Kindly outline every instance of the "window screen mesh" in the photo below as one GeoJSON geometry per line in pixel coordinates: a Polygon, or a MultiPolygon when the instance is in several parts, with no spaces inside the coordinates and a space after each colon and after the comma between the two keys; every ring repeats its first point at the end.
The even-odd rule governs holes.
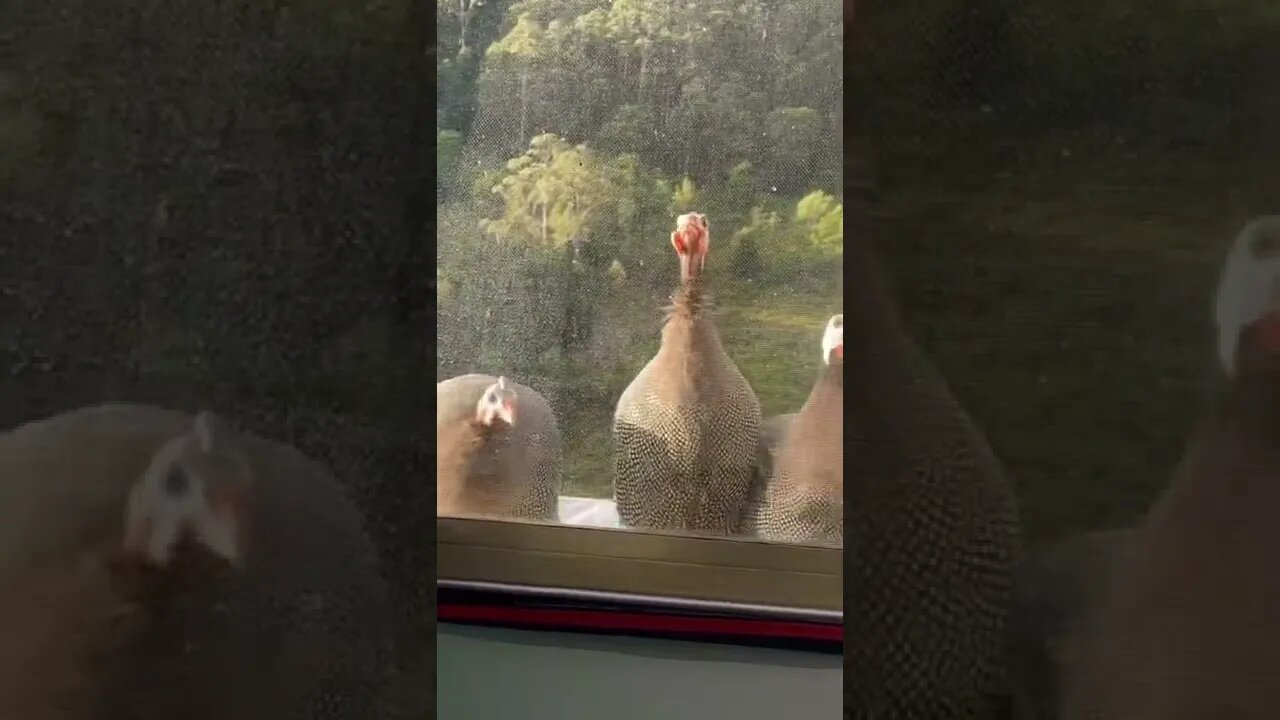
{"type": "Polygon", "coordinates": [[[973,416],[981,421],[1017,486],[1032,543],[1076,530],[1131,523],[1167,483],[1193,425],[1217,390],[1211,303],[1227,249],[1249,218],[1276,212],[1276,42],[1280,13],[1258,0],[1095,3],[909,0],[895,3],[863,3],[851,35],[850,103],[856,110],[851,183],[865,189],[913,331],[973,416]]]}
{"type": "Polygon", "coordinates": [[[611,497],[611,419],[618,396],[657,348],[662,308],[680,278],[670,238],[676,215],[691,209],[708,214],[713,239],[707,266],[718,307],[717,322],[730,354],[757,392],[766,416],[799,409],[821,365],[820,338],[827,319],[840,310],[843,90],[841,6],[831,0],[786,3],[722,1],[679,3],[662,0],[532,0],[526,2],[444,3],[439,4],[438,169],[438,380],[472,372],[506,374],[540,391],[555,409],[566,442],[566,495],[611,497]]]}
{"type": "Polygon", "coordinates": [[[414,17],[416,2],[93,2],[12,0],[0,3],[0,428],[107,401],[152,403],[189,412],[208,407],[237,428],[295,446],[345,480],[418,627],[432,571],[430,499],[423,490],[430,439],[419,428],[428,383],[423,366],[430,342],[426,228],[430,146],[426,16],[414,17]]]}

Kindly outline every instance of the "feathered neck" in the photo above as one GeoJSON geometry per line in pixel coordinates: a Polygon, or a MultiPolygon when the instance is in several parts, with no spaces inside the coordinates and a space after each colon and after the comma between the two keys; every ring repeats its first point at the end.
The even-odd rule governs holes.
{"type": "Polygon", "coordinates": [[[683,280],[671,299],[671,303],[665,310],[665,322],[662,329],[659,356],[672,361],[679,361],[688,372],[701,365],[684,365],[691,358],[718,354],[723,352],[718,333],[711,319],[711,298],[700,279],[683,280]]]}
{"type": "Polygon", "coordinates": [[[712,299],[710,293],[705,290],[705,286],[700,276],[695,276],[683,280],[671,297],[671,304],[666,309],[667,321],[677,320],[694,321],[710,310],[712,299]]]}
{"type": "Polygon", "coordinates": [[[811,396],[817,395],[824,390],[829,389],[834,390],[836,395],[841,395],[843,391],[843,381],[844,377],[843,368],[843,359],[838,359],[825,366],[818,378],[812,391],[811,396]]]}

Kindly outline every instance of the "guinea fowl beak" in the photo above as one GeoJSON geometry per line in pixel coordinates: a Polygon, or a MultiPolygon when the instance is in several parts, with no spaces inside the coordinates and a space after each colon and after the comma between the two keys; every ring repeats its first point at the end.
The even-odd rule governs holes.
{"type": "Polygon", "coordinates": [[[514,404],[510,402],[503,402],[500,407],[498,414],[508,425],[514,426],[516,417],[516,409],[514,404]]]}
{"type": "Polygon", "coordinates": [[[241,519],[247,507],[246,499],[240,488],[220,488],[210,493],[207,519],[196,522],[196,530],[203,544],[213,553],[235,566],[241,566],[242,559],[241,519]]]}

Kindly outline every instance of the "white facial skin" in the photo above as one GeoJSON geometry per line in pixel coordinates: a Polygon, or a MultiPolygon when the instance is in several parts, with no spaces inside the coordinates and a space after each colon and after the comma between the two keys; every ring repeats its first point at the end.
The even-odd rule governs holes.
{"type": "Polygon", "coordinates": [[[838,358],[843,358],[843,314],[837,314],[830,319],[825,329],[822,340],[822,346],[823,360],[825,364],[830,364],[832,352],[836,352],[838,358]]]}
{"type": "Polygon", "coordinates": [[[485,389],[478,402],[476,419],[478,423],[492,428],[499,421],[511,426],[515,425],[517,404],[515,390],[505,385],[505,377],[499,377],[497,382],[485,389]]]}
{"type": "Polygon", "coordinates": [[[126,551],[155,566],[166,567],[172,561],[174,552],[184,534],[216,556],[234,565],[240,565],[243,559],[242,526],[247,477],[238,472],[210,472],[217,464],[199,461],[217,450],[213,427],[215,421],[210,414],[203,412],[195,418],[191,432],[170,440],[156,454],[147,470],[131,490],[126,509],[124,546],[126,551]]]}
{"type": "Polygon", "coordinates": [[[1223,372],[1228,376],[1234,375],[1236,368],[1236,352],[1240,334],[1248,326],[1276,307],[1280,298],[1280,216],[1264,216],[1252,221],[1239,233],[1225,262],[1219,281],[1214,307],[1219,361],[1223,372]]]}

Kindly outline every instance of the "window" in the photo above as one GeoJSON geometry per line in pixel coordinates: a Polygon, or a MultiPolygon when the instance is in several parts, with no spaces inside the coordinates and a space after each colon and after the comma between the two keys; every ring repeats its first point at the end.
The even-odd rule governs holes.
{"type": "MultiPolygon", "coordinates": [[[[414,17],[420,2],[133,2],[107,4],[18,0],[0,3],[0,432],[1,635],[26,638],[0,650],[0,716],[53,716],[67,711],[67,690],[46,680],[64,675],[81,639],[110,638],[113,653],[96,665],[119,677],[84,677],[120,705],[84,709],[85,716],[250,717],[260,713],[227,705],[276,690],[280,717],[389,717],[370,689],[383,664],[372,650],[400,639],[411,692],[417,692],[434,649],[427,596],[431,549],[424,475],[431,441],[420,429],[430,311],[427,273],[431,131],[426,16],[414,17]],[[87,600],[79,591],[106,575],[83,571],[66,584],[24,582],[64,578],[123,547],[128,488],[142,488],[135,528],[151,526],[159,547],[214,551],[192,574],[244,556],[240,576],[231,571],[165,608],[181,608],[152,626],[104,611],[149,612],[157,603],[125,603],[117,590],[145,591],[134,574],[87,600]],[[211,409],[212,448],[183,470],[140,483],[147,462],[172,440],[197,441],[193,418],[211,409]],[[202,472],[227,480],[229,506],[252,505],[260,543],[239,542],[238,527],[201,502],[202,472]],[[224,598],[222,579],[247,577],[212,623],[183,622],[224,598]],[[259,494],[244,501],[245,465],[259,494]],[[86,411],[103,403],[153,406],[86,411]],[[302,624],[299,642],[278,640],[302,624]],[[311,643],[319,628],[334,642],[311,643]],[[112,536],[74,532],[84,525],[112,536]]],[[[429,715],[421,699],[396,697],[409,718],[429,715]]],[[[130,563],[146,560],[131,546],[130,563]]]]}
{"type": "MultiPolygon", "coordinates": [[[[849,87],[854,108],[849,205],[875,207],[885,259],[911,332],[970,415],[979,422],[1006,471],[1032,561],[1015,575],[1014,632],[1020,645],[1011,670],[1027,716],[1098,717],[1160,715],[1144,698],[1149,677],[1204,677],[1225,662],[1182,630],[1214,623],[1214,638],[1251,638],[1273,621],[1241,620],[1238,628],[1215,624],[1219,615],[1187,597],[1261,597],[1266,562],[1276,538],[1245,529],[1267,490],[1250,489],[1246,477],[1273,478],[1276,470],[1250,451],[1267,420],[1239,419],[1202,445],[1201,424],[1231,410],[1242,379],[1231,359],[1248,326],[1259,329],[1276,306],[1276,158],[1277,125],[1275,40],[1280,19],[1273,4],[1259,1],[1069,3],[1056,0],[911,0],[860,4],[849,87]],[[1062,709],[1054,702],[1067,677],[1089,666],[1099,597],[1132,583],[1142,590],[1110,604],[1133,612],[1112,626],[1135,629],[1106,650],[1123,662],[1092,667],[1107,679],[1113,707],[1062,709]],[[1110,575],[1110,564],[1128,540],[1103,530],[1139,528],[1150,509],[1162,500],[1142,555],[1150,564],[1110,575]]],[[[1162,708],[1207,707],[1218,684],[1204,681],[1160,695],[1162,708]]],[[[947,683],[913,676],[913,689],[947,683]]],[[[1231,664],[1236,677],[1267,670],[1231,664]]],[[[1270,397],[1271,390],[1247,386],[1249,397],[1270,397]]],[[[852,588],[864,577],[851,562],[852,588]]]]}
{"type": "MultiPolygon", "coordinates": [[[[620,589],[839,607],[839,537],[799,537],[794,547],[779,546],[748,519],[762,503],[787,419],[803,407],[832,357],[823,337],[842,308],[843,206],[843,36],[840,5],[829,0],[789,3],[716,1],[687,4],[650,0],[529,0],[522,2],[441,2],[438,7],[437,211],[438,400],[440,575],[620,589]],[[703,331],[661,357],[694,357],[694,381],[676,388],[681,358],[659,366],[625,398],[628,388],[660,349],[666,304],[677,304],[683,269],[672,236],[686,212],[704,215],[710,236],[704,264],[700,224],[682,252],[714,302],[713,320],[724,354],[703,350],[703,331]],[[519,455],[518,468],[495,468],[518,454],[475,456],[499,443],[496,426],[543,454],[519,455]],[[823,580],[771,594],[782,572],[823,580]],[[644,570],[684,562],[689,577],[644,570]]],[[[827,494],[842,504],[842,488],[827,494]]]]}

